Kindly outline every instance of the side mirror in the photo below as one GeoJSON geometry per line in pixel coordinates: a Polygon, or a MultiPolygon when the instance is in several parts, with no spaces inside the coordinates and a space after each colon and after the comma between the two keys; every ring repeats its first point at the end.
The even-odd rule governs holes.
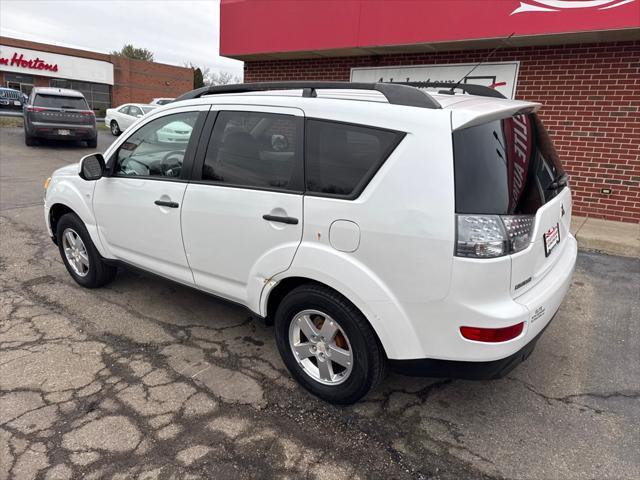
{"type": "Polygon", "coordinates": [[[79,176],[85,180],[89,181],[98,180],[104,175],[105,167],[105,163],[103,155],[100,153],[95,153],[86,156],[81,159],[79,176]]]}

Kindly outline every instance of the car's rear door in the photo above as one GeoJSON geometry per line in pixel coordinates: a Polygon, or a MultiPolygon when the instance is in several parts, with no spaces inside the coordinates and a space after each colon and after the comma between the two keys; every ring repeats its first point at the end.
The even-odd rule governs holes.
{"type": "Polygon", "coordinates": [[[107,250],[117,259],[183,283],[193,284],[193,277],[189,268],[184,249],[180,225],[180,218],[184,194],[199,138],[209,107],[205,105],[172,109],[141,124],[132,132],[125,133],[116,145],[108,160],[109,175],[99,180],[94,191],[93,205],[101,241],[107,250]],[[191,126],[191,135],[185,136],[182,142],[163,142],[156,133],[169,124],[177,121],[191,126]]]}
{"type": "Polygon", "coordinates": [[[265,281],[290,266],[302,235],[303,213],[303,113],[300,109],[257,106],[226,106],[219,110],[209,138],[205,140],[205,132],[194,168],[193,177],[186,190],[182,212],[182,230],[186,253],[197,286],[220,296],[251,306],[256,306],[265,281]]]}

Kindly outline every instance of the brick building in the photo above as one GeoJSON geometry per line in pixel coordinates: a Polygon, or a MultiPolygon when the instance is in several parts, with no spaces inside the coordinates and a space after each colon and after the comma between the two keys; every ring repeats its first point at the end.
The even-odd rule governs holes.
{"type": "Polygon", "coordinates": [[[308,3],[289,0],[252,2],[248,0],[221,0],[221,54],[245,61],[244,81],[301,80],[384,81],[457,81],[500,44],[501,49],[467,78],[468,82],[493,86],[508,97],[543,103],[540,113],[552,135],[571,179],[575,214],[628,222],[640,222],[640,0],[566,1],[562,0],[434,0],[419,2],[408,0],[369,2],[365,0],[315,1],[312,8],[308,3]]]}
{"type": "Polygon", "coordinates": [[[146,103],[157,97],[175,97],[193,88],[193,71],[189,68],[131,59],[118,56],[33,42],[0,36],[0,85],[18,89],[28,94],[33,86],[50,86],[76,89],[83,92],[92,108],[98,110],[131,102],[146,103]]]}

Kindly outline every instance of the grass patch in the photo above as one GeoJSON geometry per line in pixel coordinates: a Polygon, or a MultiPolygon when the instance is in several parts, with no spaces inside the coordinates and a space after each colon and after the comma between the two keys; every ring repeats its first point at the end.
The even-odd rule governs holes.
{"type": "Polygon", "coordinates": [[[23,119],[20,117],[0,117],[0,128],[14,128],[18,127],[22,128],[23,126],[23,119]]]}

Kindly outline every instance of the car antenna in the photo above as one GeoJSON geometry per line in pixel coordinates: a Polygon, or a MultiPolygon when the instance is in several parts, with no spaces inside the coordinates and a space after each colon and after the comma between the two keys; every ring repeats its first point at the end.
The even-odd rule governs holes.
{"type": "Polygon", "coordinates": [[[457,82],[447,91],[441,91],[438,93],[446,93],[452,95],[454,94],[454,90],[461,84],[463,80],[467,77],[481,65],[488,61],[498,49],[500,49],[509,39],[515,35],[515,32],[512,32],[508,37],[501,39],[501,42],[483,59],[477,64],[457,82]]]}

